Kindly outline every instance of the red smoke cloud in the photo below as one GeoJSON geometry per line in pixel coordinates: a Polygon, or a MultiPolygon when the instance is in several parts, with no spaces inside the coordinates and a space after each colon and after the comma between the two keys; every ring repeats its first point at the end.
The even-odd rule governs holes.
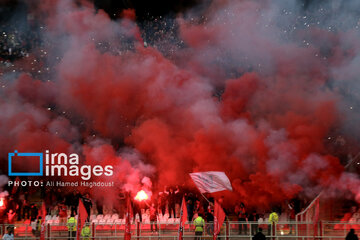
{"type": "MultiPolygon", "coordinates": [[[[324,141],[330,131],[340,125],[338,105],[341,96],[327,88],[330,72],[328,63],[315,56],[320,51],[315,47],[304,47],[290,41],[281,42],[276,34],[279,30],[274,26],[265,29],[262,11],[265,15],[272,11],[270,6],[265,7],[246,1],[222,6],[219,11],[210,11],[207,22],[195,24],[179,19],[180,35],[187,45],[184,49],[179,49],[171,61],[154,47],[144,48],[137,25],[129,18],[114,23],[102,12],[95,14],[90,7],[76,8],[61,2],[47,21],[49,29],[45,37],[54,48],[48,49],[54,73],[51,82],[33,79],[25,74],[18,77],[4,93],[0,105],[5,110],[0,117],[1,145],[0,151],[3,156],[14,148],[20,151],[42,151],[46,149],[61,152],[77,151],[82,155],[84,164],[114,165],[115,174],[113,178],[117,186],[136,192],[144,185],[144,176],[150,177],[158,186],[181,184],[188,181],[188,172],[213,170],[226,172],[234,187],[233,196],[249,204],[267,207],[292,197],[303,191],[309,196],[316,194],[319,189],[333,187],[343,189],[345,180],[351,179],[354,187],[358,179],[343,172],[343,168],[338,159],[328,154],[324,141]],[[218,87],[224,89],[220,99],[213,96],[218,87]],[[134,44],[130,50],[124,47],[129,41],[134,44]]],[[[106,191],[91,190],[94,194],[105,195],[106,191]]]]}

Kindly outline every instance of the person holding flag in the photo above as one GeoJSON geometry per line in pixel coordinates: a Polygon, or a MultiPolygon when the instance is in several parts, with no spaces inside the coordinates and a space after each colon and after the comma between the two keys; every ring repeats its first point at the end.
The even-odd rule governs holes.
{"type": "MultiPolygon", "coordinates": [[[[208,204],[207,210],[205,214],[205,221],[208,223],[213,223],[214,221],[214,200],[212,197],[210,200],[209,206],[208,204]]],[[[207,224],[206,227],[206,233],[209,235],[213,235],[214,228],[214,224],[207,224]]]]}
{"type": "MultiPolygon", "coordinates": [[[[209,202],[209,200],[202,193],[212,193],[221,191],[228,190],[232,191],[232,187],[230,181],[224,172],[212,171],[202,172],[190,173],[190,176],[203,197],[209,202]]],[[[213,236],[214,240],[215,240],[220,232],[222,226],[226,216],[224,211],[219,203],[215,200],[214,209],[214,229],[213,236]]],[[[200,239],[198,237],[194,239],[200,239]]],[[[201,222],[201,219],[198,220],[201,222]]],[[[201,229],[199,226],[199,230],[201,229]]],[[[194,223],[195,223],[195,218],[194,223]]],[[[202,231],[201,234],[202,236],[202,231]]]]}

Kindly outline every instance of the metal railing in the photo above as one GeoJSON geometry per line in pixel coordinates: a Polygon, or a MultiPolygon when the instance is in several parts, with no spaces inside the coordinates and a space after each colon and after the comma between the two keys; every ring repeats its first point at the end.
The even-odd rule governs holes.
{"type": "MultiPolygon", "coordinates": [[[[225,221],[217,238],[226,240],[231,239],[247,239],[252,240],[253,235],[261,228],[263,233],[268,239],[275,240],[287,240],[294,239],[298,240],[319,239],[333,240],[344,239],[350,228],[360,229],[360,224],[349,222],[341,222],[321,221],[315,224],[312,222],[301,222],[291,221],[279,222],[272,225],[267,222],[249,222],[225,221]]],[[[166,240],[178,239],[178,232],[179,222],[169,223],[153,222],[153,230],[152,232],[150,223],[143,223],[137,222],[131,224],[131,234],[133,239],[142,240],[148,239],[149,240],[157,239],[166,240]]],[[[107,224],[93,223],[91,226],[91,238],[82,238],[83,239],[123,239],[125,231],[125,224],[117,224],[119,223],[107,224]]],[[[54,239],[76,239],[74,238],[69,238],[69,232],[65,224],[54,225],[46,224],[45,239],[51,240],[54,239]]],[[[11,224],[14,228],[15,239],[39,239],[39,231],[33,230],[30,224],[11,224]]],[[[185,224],[183,231],[183,238],[187,240],[190,239],[195,239],[194,226],[189,222],[185,224]]],[[[203,234],[199,239],[211,239],[213,231],[213,223],[206,223],[203,234]]],[[[6,232],[7,224],[0,224],[0,229],[1,237],[6,232]]]]}

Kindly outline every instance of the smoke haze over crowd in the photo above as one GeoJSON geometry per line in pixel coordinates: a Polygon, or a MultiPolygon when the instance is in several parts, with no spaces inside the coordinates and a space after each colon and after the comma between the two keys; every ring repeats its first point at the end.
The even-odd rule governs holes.
{"type": "MultiPolygon", "coordinates": [[[[199,171],[224,171],[231,180],[234,192],[228,193],[250,205],[268,206],[302,194],[311,198],[324,189],[329,194],[350,194],[354,197],[360,193],[358,175],[345,172],[344,165],[348,162],[347,154],[356,154],[358,142],[359,74],[360,49],[359,14],[353,9],[360,9],[358,1],[339,1],[329,4],[324,1],[304,4],[299,1],[230,1],[216,0],[197,4],[181,12],[139,20],[136,9],[120,11],[118,19],[112,19],[102,10],[95,11],[94,5],[86,1],[74,3],[68,0],[33,1],[27,6],[28,24],[37,31],[41,43],[30,49],[28,55],[13,61],[13,71],[2,65],[0,79],[0,157],[3,174],[7,174],[7,152],[41,152],[48,148],[51,152],[79,153],[83,164],[114,165],[113,181],[118,188],[136,192],[143,187],[161,189],[166,185],[191,184],[187,173],[199,171]]],[[[96,189],[93,194],[112,194],[106,190],[96,189]]]]}

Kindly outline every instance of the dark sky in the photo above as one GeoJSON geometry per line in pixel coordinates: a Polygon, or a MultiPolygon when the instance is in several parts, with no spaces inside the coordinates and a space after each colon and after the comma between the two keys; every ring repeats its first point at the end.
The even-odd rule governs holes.
{"type": "MultiPolygon", "coordinates": [[[[108,13],[111,18],[117,18],[120,12],[124,9],[132,8],[135,9],[138,21],[146,20],[150,20],[154,17],[163,16],[172,16],[177,13],[186,11],[187,9],[201,5],[204,9],[214,0],[87,0],[94,3],[95,7],[99,9],[104,9],[108,13]]],[[[13,14],[21,9],[26,1],[20,0],[0,0],[0,22],[7,21],[13,14]]],[[[324,2],[324,0],[295,0],[303,5],[304,9],[315,7],[320,4],[324,2]]],[[[344,5],[347,1],[341,1],[344,5]]]]}
{"type": "Polygon", "coordinates": [[[136,14],[139,20],[147,19],[150,16],[159,16],[172,15],[172,14],[184,11],[189,8],[205,2],[206,5],[213,0],[119,0],[94,0],[95,7],[103,9],[112,17],[123,9],[132,8],[136,10],[136,14]]]}

